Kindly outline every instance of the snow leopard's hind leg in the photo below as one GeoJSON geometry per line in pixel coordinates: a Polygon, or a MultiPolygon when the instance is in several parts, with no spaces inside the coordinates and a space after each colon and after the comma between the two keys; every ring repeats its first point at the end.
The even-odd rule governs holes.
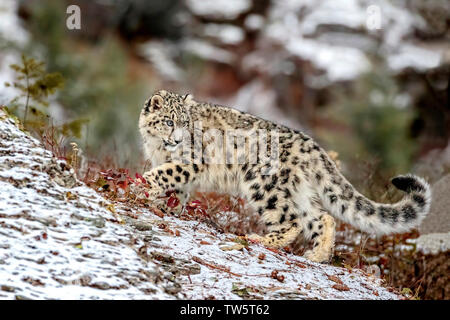
{"type": "Polygon", "coordinates": [[[329,262],[332,256],[335,240],[335,222],[333,217],[323,212],[319,217],[314,219],[308,223],[308,225],[305,229],[304,235],[307,240],[313,240],[313,248],[305,252],[304,257],[312,261],[317,262],[329,262]]]}
{"type": "MultiPolygon", "coordinates": [[[[298,215],[294,210],[294,203],[291,201],[285,201],[281,206],[274,209],[266,209],[263,205],[259,205],[257,201],[255,205],[256,208],[267,228],[268,232],[265,236],[262,236],[255,234],[248,235],[248,239],[259,242],[268,247],[277,248],[282,248],[287,246],[293,242],[298,236],[298,235],[303,233],[303,229],[299,219],[298,215]]],[[[275,199],[271,197],[268,201],[270,204],[270,199],[275,199]]]]}
{"type": "Polygon", "coordinates": [[[282,168],[276,173],[272,175],[258,178],[251,169],[244,175],[244,192],[248,195],[249,201],[264,221],[269,232],[266,236],[253,235],[248,236],[249,240],[255,240],[269,247],[281,248],[290,244],[301,234],[306,241],[313,240],[314,246],[312,250],[306,252],[305,257],[316,262],[329,262],[334,245],[335,229],[334,219],[323,210],[320,201],[313,192],[309,182],[303,173],[286,168],[282,168]]]}
{"type": "MultiPolygon", "coordinates": [[[[244,175],[243,188],[251,206],[257,211],[267,228],[268,232],[265,236],[261,236],[254,234],[248,236],[249,239],[257,241],[268,247],[281,248],[286,246],[293,242],[303,231],[303,224],[301,220],[299,206],[295,201],[293,197],[294,191],[291,181],[295,177],[286,169],[282,169],[272,175],[260,176],[256,175],[259,169],[251,168],[244,175]]],[[[300,182],[296,180],[294,184],[300,182]]]]}

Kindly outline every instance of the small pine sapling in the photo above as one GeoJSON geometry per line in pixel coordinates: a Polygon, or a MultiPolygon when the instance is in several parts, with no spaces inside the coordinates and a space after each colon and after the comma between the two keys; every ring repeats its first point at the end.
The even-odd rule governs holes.
{"type": "Polygon", "coordinates": [[[14,70],[16,74],[16,79],[12,84],[7,82],[5,84],[7,87],[12,86],[16,88],[20,91],[20,95],[12,100],[12,104],[17,105],[20,98],[25,98],[24,111],[22,121],[25,127],[27,124],[27,118],[29,109],[31,109],[34,114],[41,116],[46,114],[38,108],[45,108],[49,106],[48,99],[49,95],[54,94],[56,90],[62,88],[64,84],[63,76],[58,72],[50,73],[46,72],[44,63],[33,58],[29,58],[22,54],[21,59],[21,64],[13,64],[9,67],[14,70]]]}
{"type": "Polygon", "coordinates": [[[85,119],[77,119],[55,126],[46,111],[49,105],[48,98],[64,86],[64,80],[62,75],[58,72],[48,73],[44,63],[35,59],[22,54],[20,64],[13,64],[9,67],[15,71],[15,79],[12,83],[6,82],[4,86],[13,87],[19,90],[19,95],[12,100],[10,104],[10,110],[17,115],[22,113],[22,124],[25,129],[35,132],[48,150],[52,151],[55,156],[66,159],[65,154],[66,153],[64,144],[67,138],[72,136],[80,139],[82,126],[89,120],[85,119]],[[24,99],[24,104],[21,103],[24,99]],[[29,118],[32,114],[32,119],[29,118]]]}

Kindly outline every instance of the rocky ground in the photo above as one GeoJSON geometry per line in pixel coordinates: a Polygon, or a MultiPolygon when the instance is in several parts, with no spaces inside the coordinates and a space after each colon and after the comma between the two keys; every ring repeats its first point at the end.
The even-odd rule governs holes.
{"type": "Polygon", "coordinates": [[[273,251],[256,244],[250,244],[232,234],[222,233],[213,227],[197,221],[190,221],[154,213],[149,209],[111,202],[75,178],[74,171],[64,161],[56,159],[35,139],[20,129],[16,122],[0,109],[0,299],[255,299],[399,299],[404,298],[381,284],[381,280],[355,269],[347,269],[309,262],[301,257],[281,251],[273,251]]]}

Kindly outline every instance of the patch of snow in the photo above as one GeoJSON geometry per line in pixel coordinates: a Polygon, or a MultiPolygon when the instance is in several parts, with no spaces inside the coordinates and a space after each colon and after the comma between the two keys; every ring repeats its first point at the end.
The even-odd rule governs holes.
{"type": "Polygon", "coordinates": [[[20,63],[20,58],[16,55],[11,53],[7,53],[3,55],[0,52],[0,105],[6,104],[16,97],[20,95],[20,90],[12,85],[12,83],[15,79],[15,73],[10,67],[11,64],[16,64],[20,63]],[[6,88],[5,83],[10,83],[12,86],[7,87],[6,88]]]}
{"type": "Polygon", "coordinates": [[[245,27],[249,30],[257,30],[261,29],[264,25],[265,20],[263,16],[256,14],[249,14],[246,18],[244,22],[245,27]]]}
{"type": "MultiPolygon", "coordinates": [[[[259,245],[253,245],[241,251],[221,251],[222,246],[234,244],[228,239],[230,235],[221,235],[207,227],[191,225],[179,229],[182,235],[187,233],[188,241],[183,241],[175,237],[161,237],[166,253],[189,260],[199,258],[206,263],[202,265],[200,274],[190,276],[192,283],[187,281],[182,284],[190,299],[201,299],[212,296],[218,299],[236,299],[240,297],[233,291],[233,285],[247,289],[250,295],[244,298],[262,299],[390,299],[394,299],[398,297],[378,285],[382,282],[374,277],[366,277],[360,270],[350,272],[345,269],[310,262],[302,257],[286,254],[280,254],[270,251],[259,245]],[[329,279],[334,276],[341,280],[349,291],[342,291],[333,286],[337,284],[329,279]],[[283,283],[270,276],[274,270],[285,277],[283,283]],[[189,228],[196,228],[196,232],[192,233],[189,228]],[[263,261],[259,258],[261,254],[265,254],[263,261]],[[227,271],[222,270],[217,267],[226,267],[227,271]],[[209,244],[201,244],[202,240],[209,244]]],[[[165,219],[170,224],[180,225],[171,219],[165,219]]]]}
{"type": "Polygon", "coordinates": [[[440,65],[442,57],[441,53],[425,49],[410,45],[403,45],[397,52],[392,54],[393,55],[388,56],[387,61],[390,68],[397,71],[410,67],[419,70],[425,70],[429,69],[434,68],[440,65]]]}
{"type": "Polygon", "coordinates": [[[204,35],[211,37],[218,38],[222,43],[227,44],[231,44],[235,45],[243,41],[244,37],[244,33],[241,28],[233,25],[227,24],[221,24],[209,23],[204,26],[204,35]]]}
{"type": "MultiPolygon", "coordinates": [[[[295,11],[288,11],[287,9],[292,3],[274,5],[271,9],[270,16],[271,18],[269,24],[265,30],[267,37],[273,41],[283,43],[287,51],[303,59],[308,60],[315,64],[320,69],[325,70],[330,81],[347,80],[352,79],[370,69],[371,65],[363,52],[356,48],[345,46],[332,45],[319,40],[306,38],[305,35],[312,33],[325,17],[335,17],[340,16],[339,21],[348,23],[352,21],[359,22],[350,26],[354,27],[360,24],[366,18],[359,15],[359,19],[356,19],[357,14],[353,12],[348,14],[347,2],[343,3],[334,1],[333,3],[327,2],[321,4],[331,10],[336,11],[336,6],[341,8],[341,15],[331,15],[322,11],[313,5],[314,9],[307,8],[311,14],[304,17],[301,20],[295,12],[299,12],[300,8],[295,11]]],[[[302,2],[303,6],[309,2],[302,2]]]]}
{"type": "Polygon", "coordinates": [[[370,70],[371,64],[364,54],[358,49],[347,47],[334,46],[308,39],[298,37],[289,41],[286,47],[292,53],[304,59],[310,60],[318,67],[327,71],[327,75],[330,81],[349,80],[354,78],[361,74],[370,70]]]}
{"type": "Polygon", "coordinates": [[[17,14],[19,3],[17,0],[2,0],[0,4],[0,37],[19,45],[24,45],[28,42],[29,38],[29,34],[23,27],[21,23],[17,14]]]}
{"type": "Polygon", "coordinates": [[[140,46],[139,50],[140,54],[148,60],[162,76],[169,80],[176,81],[180,81],[184,78],[184,73],[182,69],[174,62],[174,58],[176,54],[174,47],[171,43],[153,40],[145,43],[140,46]]]}
{"type": "Polygon", "coordinates": [[[252,0],[186,0],[186,4],[190,11],[199,16],[203,16],[230,20],[234,19],[251,8],[252,4],[252,0]]]}
{"type": "MultiPolygon", "coordinates": [[[[304,35],[310,34],[314,33],[319,26],[324,24],[329,25],[340,25],[355,29],[363,27],[366,21],[366,15],[361,13],[366,9],[360,6],[360,1],[356,0],[347,0],[345,1],[321,1],[316,3],[315,8],[311,13],[307,15],[300,25],[304,35]]],[[[304,5],[310,3],[310,1],[303,1],[304,5]]],[[[298,1],[300,5],[302,1],[298,1]]]]}
{"type": "Polygon", "coordinates": [[[209,61],[214,61],[222,63],[230,64],[235,60],[235,56],[230,52],[210,44],[210,43],[202,40],[196,39],[187,39],[183,41],[182,46],[183,50],[190,53],[209,61]]]}
{"type": "MultiPolygon", "coordinates": [[[[189,53],[205,60],[229,64],[233,63],[236,57],[229,51],[213,45],[209,42],[203,40],[192,38],[186,38],[179,43],[167,41],[162,42],[162,41],[151,40],[141,45],[139,49],[140,54],[151,63],[161,76],[170,81],[182,81],[185,77],[185,71],[180,67],[176,61],[176,58],[182,53],[189,53]]],[[[224,41],[233,41],[238,38],[229,38],[224,41]]],[[[229,35],[225,35],[225,37],[229,37],[229,35]]]]}

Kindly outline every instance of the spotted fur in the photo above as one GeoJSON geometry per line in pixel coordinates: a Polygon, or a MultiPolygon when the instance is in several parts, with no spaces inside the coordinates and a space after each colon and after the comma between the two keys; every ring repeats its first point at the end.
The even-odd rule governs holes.
{"type": "Polygon", "coordinates": [[[394,204],[382,204],[370,200],[356,190],[339,171],[334,162],[322,148],[308,136],[303,133],[234,109],[212,104],[197,102],[189,95],[183,96],[161,89],[146,101],[139,120],[139,127],[143,140],[146,159],[150,161],[153,169],[143,175],[150,184],[149,193],[153,199],[170,189],[177,190],[179,196],[184,202],[192,189],[216,191],[244,196],[255,209],[268,228],[268,234],[264,236],[252,235],[248,236],[271,247],[284,247],[300,235],[314,242],[314,247],[304,255],[314,261],[326,261],[330,258],[334,244],[334,216],[366,232],[379,235],[406,231],[418,226],[429,210],[431,195],[429,184],[420,177],[409,175],[396,177],[391,182],[398,188],[406,192],[406,197],[394,204]],[[267,152],[278,151],[278,167],[269,159],[260,157],[260,145],[250,141],[249,136],[258,129],[267,130],[266,144],[267,152]],[[231,150],[213,149],[219,135],[225,135],[229,129],[242,130],[246,133],[245,139],[231,143],[231,150]],[[191,137],[199,137],[210,128],[214,132],[200,139],[201,143],[196,145],[193,139],[187,139],[180,131],[187,131],[191,137]],[[275,150],[269,142],[275,137],[275,131],[280,145],[275,150]],[[223,156],[227,162],[214,163],[214,156],[223,156]],[[187,155],[192,161],[178,160],[187,155]],[[205,157],[204,150],[214,150],[205,157]],[[194,126],[201,120],[201,129],[194,126]],[[185,152],[181,145],[190,147],[185,152]],[[232,157],[235,161],[227,161],[232,157]]]}

